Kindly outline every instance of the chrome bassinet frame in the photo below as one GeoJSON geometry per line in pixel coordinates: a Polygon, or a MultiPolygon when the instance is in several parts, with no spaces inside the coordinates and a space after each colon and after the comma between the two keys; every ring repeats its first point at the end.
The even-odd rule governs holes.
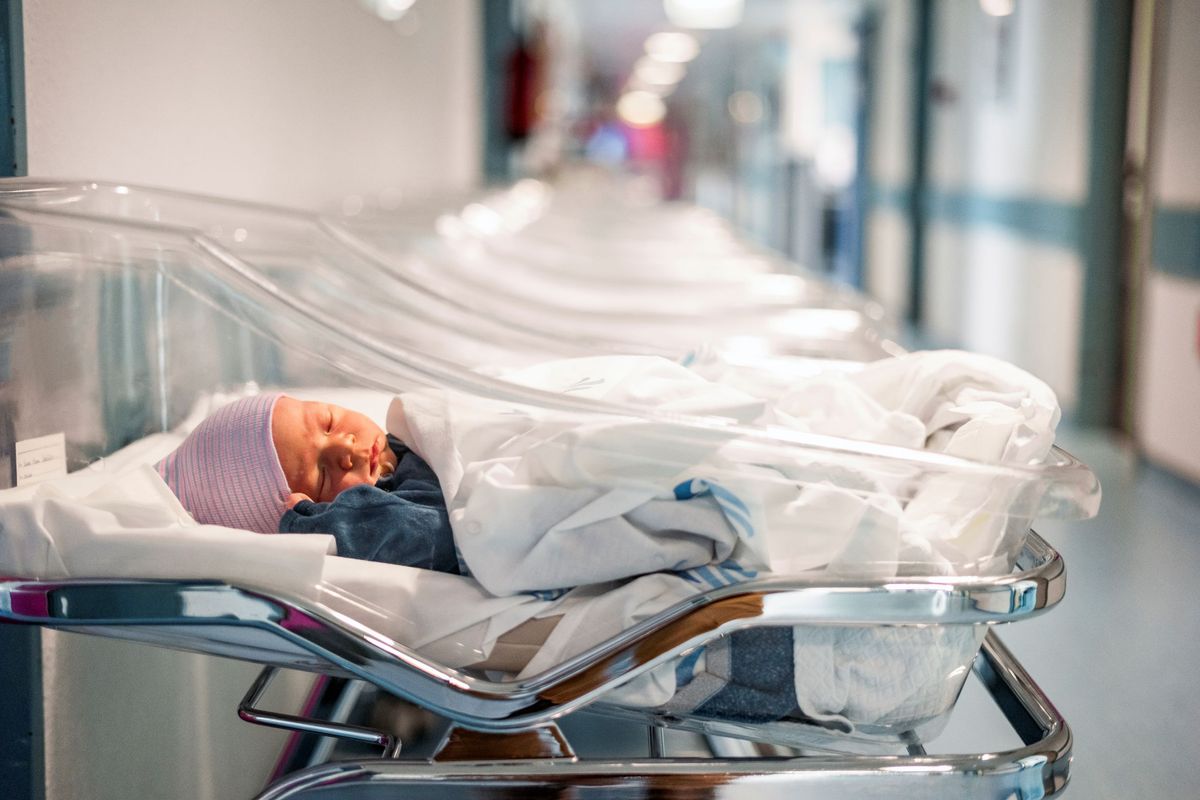
{"type": "MultiPolygon", "coordinates": [[[[283,666],[362,679],[450,719],[461,729],[483,732],[482,741],[517,741],[513,733],[539,731],[538,741],[562,741],[553,722],[564,715],[602,700],[607,693],[671,658],[734,631],[763,625],[852,624],[893,625],[992,624],[1029,618],[1057,604],[1065,592],[1065,567],[1058,553],[1032,532],[1012,574],[993,578],[913,578],[861,581],[760,580],[704,593],[672,607],[551,670],[527,680],[493,681],[439,665],[399,644],[311,603],[220,582],[97,580],[0,580],[0,619],[116,637],[269,664],[238,709],[244,720],[283,728],[374,742],[393,754],[398,747],[383,732],[262,711],[253,707],[274,667],[283,666]]],[[[564,742],[548,761],[530,760],[528,749],[499,761],[418,764],[387,760],[319,767],[284,780],[263,797],[290,797],[334,783],[414,789],[423,783],[476,796],[487,787],[553,790],[566,785],[608,786],[619,794],[639,785],[647,791],[677,781],[713,792],[696,796],[759,796],[764,787],[843,792],[914,787],[901,781],[923,774],[939,796],[961,796],[964,788],[999,798],[1022,786],[1018,796],[1046,796],[1064,787],[1069,767],[1070,731],[1063,719],[1011,655],[991,633],[974,668],[1026,745],[1010,752],[946,758],[923,755],[923,744],[914,731],[906,756],[844,755],[762,761],[660,759],[649,762],[578,762],[564,742]]],[[[678,719],[649,715],[650,724],[672,726],[678,719]]]]}
{"type": "Polygon", "coordinates": [[[335,797],[345,800],[406,797],[483,798],[581,796],[603,798],[655,797],[732,799],[905,797],[910,798],[1042,798],[1056,795],[1068,785],[1073,736],[1067,722],[994,633],[988,633],[973,670],[1024,743],[1022,747],[1007,751],[970,755],[928,756],[915,744],[908,755],[880,756],[822,754],[795,757],[695,758],[662,758],[584,761],[561,751],[556,757],[468,761],[405,761],[386,759],[334,762],[291,774],[261,793],[257,800],[292,800],[335,797]]]}

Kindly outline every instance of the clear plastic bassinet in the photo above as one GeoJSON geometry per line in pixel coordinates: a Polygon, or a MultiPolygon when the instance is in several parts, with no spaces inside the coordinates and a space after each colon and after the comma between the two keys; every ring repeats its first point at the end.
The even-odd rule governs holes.
{"type": "MultiPolygon", "coordinates": [[[[698,355],[716,366],[765,372],[788,368],[787,357],[841,358],[864,362],[896,351],[875,304],[822,280],[779,274],[761,276],[772,292],[787,284],[782,294],[789,307],[729,303],[727,287],[715,295],[726,304],[725,312],[708,301],[686,309],[688,295],[712,284],[692,280],[685,292],[678,283],[657,288],[625,280],[602,287],[580,282],[545,281],[545,273],[523,268],[520,259],[482,256],[474,249],[482,240],[440,236],[437,223],[412,229],[395,222],[378,222],[368,226],[289,210],[168,191],[86,181],[48,182],[21,179],[4,182],[7,202],[85,215],[191,227],[249,264],[287,284],[291,294],[318,305],[323,297],[355,291],[354,284],[371,286],[369,296],[355,299],[357,317],[395,328],[396,319],[414,320],[410,338],[426,330],[420,349],[430,353],[446,353],[459,363],[501,365],[585,353],[653,353],[677,360],[698,355]],[[589,297],[590,309],[572,308],[570,298],[589,297]]],[[[797,358],[790,370],[808,370],[804,358],[797,358]]]]}
{"type": "MultiPolygon", "coordinates": [[[[492,616],[478,616],[429,632],[429,599],[453,590],[481,594],[468,578],[394,573],[402,568],[300,553],[296,577],[246,571],[195,574],[197,561],[138,559],[123,573],[115,556],[99,571],[83,554],[37,570],[27,561],[5,563],[4,616],[288,665],[357,675],[482,730],[530,727],[596,701],[728,733],[860,749],[893,748],[934,733],[953,705],[988,624],[1034,614],[1062,595],[1055,558],[1028,535],[1035,516],[1084,517],[1095,512],[1099,489],[1088,468],[1058,449],[1037,466],[1000,465],[739,422],[733,412],[703,416],[540,389],[467,368],[504,353],[511,341],[465,313],[448,318],[445,307],[385,330],[370,288],[374,267],[351,268],[358,254],[315,219],[288,218],[287,248],[256,251],[263,227],[232,230],[158,222],[144,205],[125,215],[82,213],[62,186],[39,190],[21,181],[10,199],[0,190],[3,298],[3,394],[8,436],[17,441],[63,432],[68,466],[86,486],[123,481],[130,463],[178,440],[146,438],[179,430],[201,403],[253,389],[281,388],[353,403],[356,390],[453,401],[474,419],[518,419],[575,435],[549,435],[541,442],[544,461],[591,465],[587,485],[615,492],[675,490],[682,475],[769,501],[810,491],[863,507],[910,504],[932,485],[980,487],[960,509],[948,501],[941,513],[971,515],[972,525],[989,530],[996,546],[952,560],[845,560],[789,575],[716,574],[720,587],[675,574],[643,576],[610,592],[584,591],[553,599],[525,593],[492,616]],[[858,658],[879,675],[914,674],[902,702],[848,704],[786,708],[764,721],[754,703],[738,712],[736,692],[717,705],[682,696],[701,679],[752,691],[731,663],[780,652],[779,635],[834,671],[858,658]],[[531,673],[487,663],[504,641],[479,634],[505,615],[514,629],[531,620],[572,621],[578,634],[554,661],[531,673]],[[662,585],[627,618],[607,613],[627,585],[661,580],[662,585]],[[282,633],[287,642],[267,647],[237,628],[282,633]],[[88,591],[129,600],[132,618],[117,603],[88,603],[88,591]],[[156,584],[184,599],[155,607],[156,584]],[[297,248],[297,226],[310,235],[309,248],[297,248]],[[299,280],[305,266],[314,266],[312,283],[299,280]]],[[[272,547],[271,540],[232,533],[196,548],[272,547]]],[[[804,536],[837,535],[847,519],[832,513],[808,523],[804,536]]],[[[46,500],[33,490],[17,490],[8,508],[46,500]]]]}
{"type": "Polygon", "coordinates": [[[840,309],[857,313],[866,321],[880,326],[884,317],[881,306],[847,288],[736,237],[712,212],[690,206],[624,202],[612,187],[556,188],[526,179],[510,187],[468,199],[446,200],[431,207],[414,203],[385,210],[376,207],[356,208],[342,222],[369,240],[384,240],[387,250],[409,251],[434,235],[444,247],[427,257],[440,264],[452,260],[470,281],[534,296],[541,291],[569,309],[594,312],[626,307],[671,316],[742,312],[763,314],[798,308],[840,309]]]}

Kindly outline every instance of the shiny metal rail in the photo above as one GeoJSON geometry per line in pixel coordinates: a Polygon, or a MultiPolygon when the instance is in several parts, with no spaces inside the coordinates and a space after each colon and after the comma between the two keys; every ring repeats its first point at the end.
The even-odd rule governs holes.
{"type": "Polygon", "coordinates": [[[239,705],[238,710],[239,718],[249,723],[305,733],[341,738],[378,746],[383,749],[383,757],[391,757],[398,753],[401,743],[392,734],[360,726],[262,710],[255,706],[279,668],[269,665],[258,676],[239,705]]]}
{"type": "Polygon", "coordinates": [[[0,580],[0,619],[63,628],[264,663],[360,678],[472,729],[499,732],[532,728],[582,707],[671,658],[733,631],[752,627],[818,624],[985,624],[1021,620],[1059,603],[1065,590],[1065,566],[1057,551],[1031,532],[1014,573],[994,577],[808,581],[793,579],[755,581],[702,593],[649,618],[546,672],[522,680],[492,681],[434,663],[402,645],[311,602],[285,598],[222,583],[112,580],[27,581],[18,579],[0,580]]]}
{"type": "Polygon", "coordinates": [[[901,756],[822,755],[793,758],[656,759],[611,761],[536,760],[435,763],[380,760],[334,763],[294,773],[266,790],[257,800],[317,800],[324,797],[351,800],[416,797],[459,798],[549,797],[734,799],[903,797],[908,798],[1043,798],[1059,793],[1068,783],[1073,738],[1067,722],[993,632],[988,634],[974,670],[1025,745],[1006,752],[942,756],[915,755],[901,756]]]}

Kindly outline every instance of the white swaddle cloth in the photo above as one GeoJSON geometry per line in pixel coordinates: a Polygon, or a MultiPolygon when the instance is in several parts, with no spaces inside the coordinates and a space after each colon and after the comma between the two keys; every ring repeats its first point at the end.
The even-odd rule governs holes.
{"type": "MultiPolygon", "coordinates": [[[[679,570],[722,561],[731,555],[740,539],[718,502],[709,496],[684,496],[675,489],[697,477],[691,467],[705,463],[729,437],[718,429],[682,440],[669,425],[628,417],[588,419],[469,399],[441,391],[403,394],[389,410],[388,428],[430,464],[442,485],[458,549],[474,578],[497,595],[591,584],[664,569],[679,570]]],[[[504,376],[509,380],[542,389],[628,405],[651,406],[661,411],[747,421],[762,414],[763,402],[732,388],[708,382],[675,363],[656,357],[612,356],[551,362],[504,376]]]]}
{"type": "MultiPolygon", "coordinates": [[[[585,585],[663,570],[682,570],[725,562],[750,570],[792,574],[821,568],[856,575],[895,575],[906,562],[934,571],[1006,569],[1007,508],[1014,487],[969,475],[921,473],[900,463],[883,469],[861,457],[767,448],[719,427],[689,431],[685,438],[670,424],[620,417],[595,421],[433,391],[402,395],[392,403],[388,426],[430,464],[441,480],[459,553],[473,576],[496,595],[585,585]]],[[[813,376],[772,401],[753,397],[737,388],[706,380],[678,364],[657,357],[615,356],[556,361],[505,375],[508,380],[544,390],[692,415],[707,415],[950,455],[993,464],[1034,464],[1048,453],[1060,412],[1052,391],[1031,375],[996,359],[957,351],[916,353],[867,365],[857,372],[813,376]]]]}

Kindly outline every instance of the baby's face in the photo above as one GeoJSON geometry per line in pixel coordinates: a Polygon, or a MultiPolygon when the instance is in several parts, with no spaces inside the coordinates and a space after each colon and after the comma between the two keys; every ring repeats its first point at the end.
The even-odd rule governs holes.
{"type": "Polygon", "coordinates": [[[272,419],[272,434],[279,461],[291,491],[319,502],[328,502],[345,490],[359,484],[375,484],[381,477],[394,471],[396,467],[395,455],[388,446],[385,431],[363,414],[327,403],[297,400],[284,395],[277,400],[272,419]]]}

